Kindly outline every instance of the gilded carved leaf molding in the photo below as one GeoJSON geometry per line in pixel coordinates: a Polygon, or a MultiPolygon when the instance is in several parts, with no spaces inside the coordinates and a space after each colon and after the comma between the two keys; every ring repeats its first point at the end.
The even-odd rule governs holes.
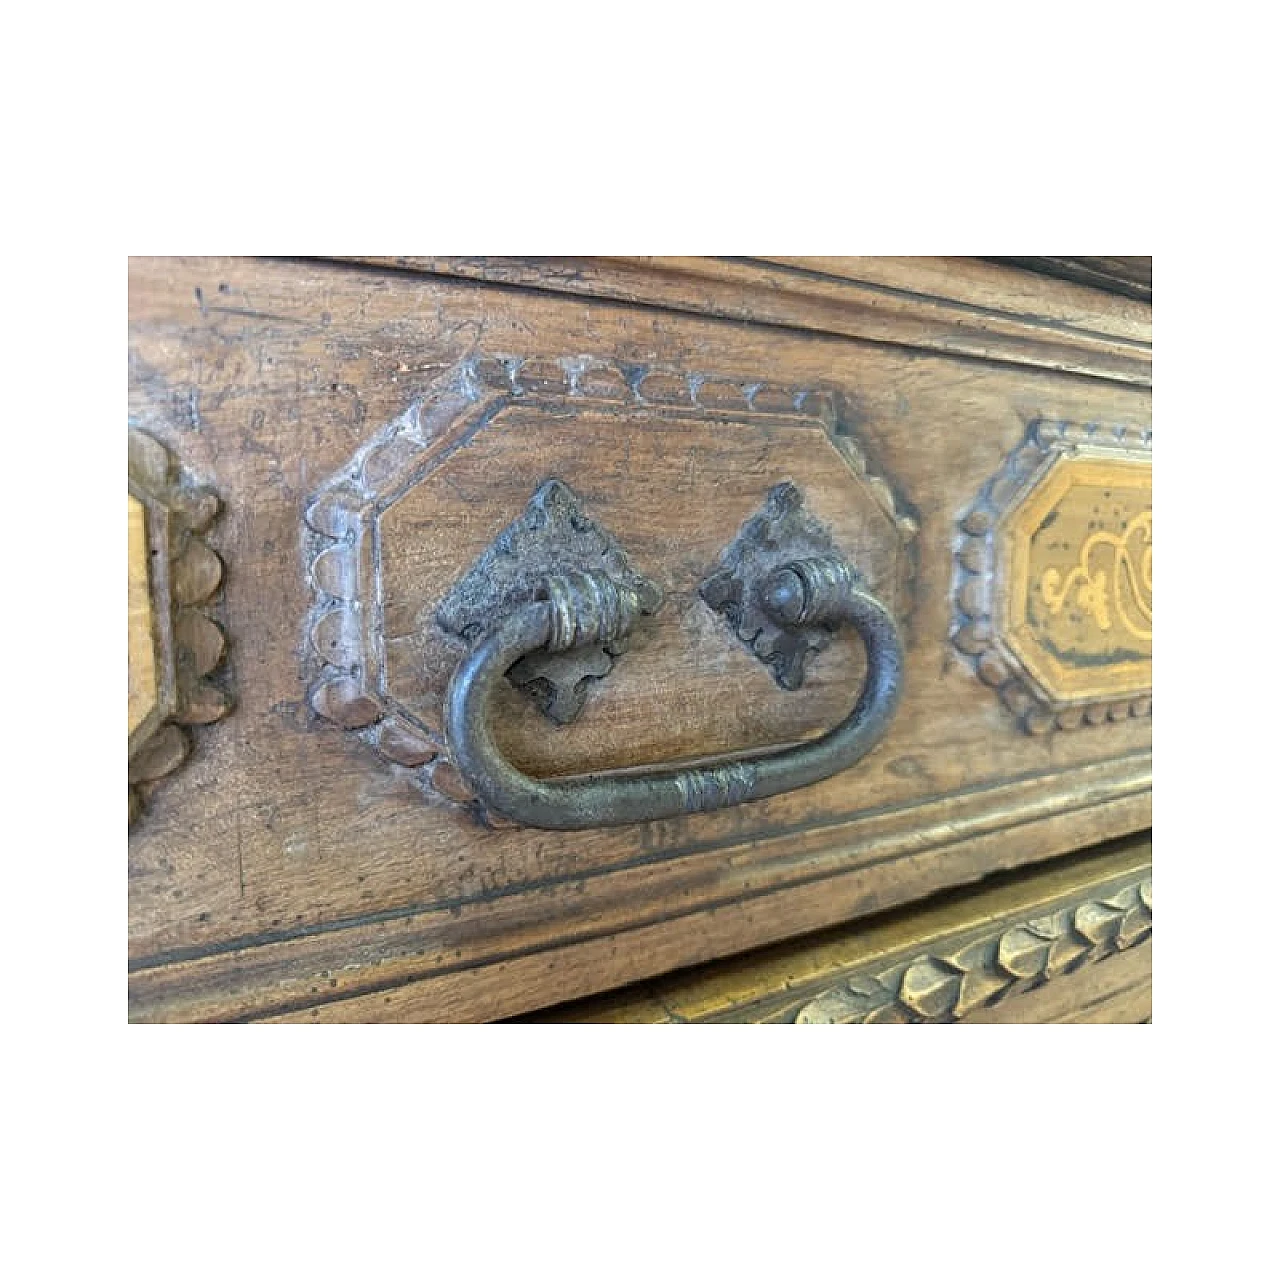
{"type": "Polygon", "coordinates": [[[1040,915],[971,932],[925,952],[844,976],[839,983],[809,997],[786,1018],[797,1023],[894,1023],[953,1022],[1149,940],[1152,926],[1152,880],[1149,872],[1132,882],[1069,902],[1040,915]]]}

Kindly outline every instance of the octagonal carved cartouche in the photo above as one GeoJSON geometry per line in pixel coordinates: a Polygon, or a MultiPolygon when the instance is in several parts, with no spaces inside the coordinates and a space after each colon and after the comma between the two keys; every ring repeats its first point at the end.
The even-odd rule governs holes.
{"type": "Polygon", "coordinates": [[[962,519],[957,561],[955,646],[973,658],[977,672],[1030,733],[1150,715],[1152,643],[1152,497],[1151,432],[1145,429],[1039,421],[962,519]]]}
{"type": "Polygon", "coordinates": [[[448,369],[319,488],[306,509],[304,541],[314,599],[307,625],[311,705],[317,715],[348,730],[421,789],[424,798],[475,807],[442,731],[442,707],[452,674],[467,649],[467,626],[525,586],[510,557],[539,561],[543,521],[564,523],[547,546],[573,549],[571,568],[594,546],[596,559],[642,577],[665,603],[621,652],[601,651],[510,673],[494,729],[511,761],[548,777],[785,745],[828,727],[859,680],[865,657],[856,642],[841,642],[824,651],[802,690],[783,695],[751,653],[725,644],[722,623],[697,594],[724,549],[773,485],[789,480],[878,594],[899,615],[910,609],[916,525],[848,432],[833,392],[590,357],[478,356],[448,369]],[[472,589],[480,579],[491,583],[493,599],[472,589]]]}

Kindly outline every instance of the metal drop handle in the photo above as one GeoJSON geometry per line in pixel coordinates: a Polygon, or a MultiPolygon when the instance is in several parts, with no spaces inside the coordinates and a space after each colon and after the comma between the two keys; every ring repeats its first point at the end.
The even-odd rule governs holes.
{"type": "Polygon", "coordinates": [[[869,752],[885,733],[901,697],[903,647],[893,616],[859,584],[845,561],[835,556],[795,560],[772,571],[760,584],[759,604],[779,626],[848,624],[858,632],[866,648],[866,676],[855,706],[847,718],[821,738],[777,752],[769,752],[712,767],[661,768],[641,773],[603,774],[557,780],[538,780],[516,769],[500,752],[490,726],[490,703],[507,670],[523,656],[542,649],[555,652],[590,643],[608,644],[628,634],[641,609],[637,594],[602,573],[573,573],[546,578],[538,598],[519,607],[479,639],[454,673],[446,699],[446,730],[456,765],[485,804],[517,823],[537,828],[571,830],[619,825],[717,809],[807,786],[848,768],[869,752]]]}

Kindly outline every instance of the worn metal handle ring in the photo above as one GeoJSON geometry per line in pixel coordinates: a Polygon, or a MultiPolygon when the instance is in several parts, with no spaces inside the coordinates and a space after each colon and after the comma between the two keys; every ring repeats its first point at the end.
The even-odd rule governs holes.
{"type": "Polygon", "coordinates": [[[866,646],[866,676],[855,706],[844,722],[814,741],[712,767],[661,768],[643,773],[607,774],[552,780],[538,780],[516,769],[500,752],[490,726],[490,703],[506,672],[523,656],[541,649],[558,651],[589,643],[609,643],[627,635],[641,608],[636,594],[601,573],[573,573],[547,579],[538,598],[519,607],[482,637],[455,670],[447,696],[446,729],[455,762],[478,796],[493,809],[520,824],[544,829],[569,830],[618,825],[717,809],[810,785],[851,766],[875,746],[889,725],[901,696],[903,649],[896,625],[887,608],[858,584],[852,570],[838,556],[794,561],[772,571],[760,585],[760,604],[781,627],[805,624],[852,625],[866,646]]]}

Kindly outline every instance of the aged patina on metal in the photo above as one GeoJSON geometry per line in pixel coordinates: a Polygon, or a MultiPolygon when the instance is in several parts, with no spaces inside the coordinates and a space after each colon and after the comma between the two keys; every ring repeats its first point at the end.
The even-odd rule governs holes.
{"type": "MultiPolygon", "coordinates": [[[[504,529],[437,607],[435,620],[445,632],[471,646],[492,628],[494,621],[535,598],[547,580],[584,572],[598,573],[627,595],[641,615],[655,614],[663,603],[659,587],[635,569],[617,538],[597,521],[590,518],[579,496],[564,482],[552,478],[538,487],[523,513],[504,529]]],[[[522,659],[506,674],[511,683],[532,699],[547,717],[564,726],[579,715],[591,686],[606,679],[616,660],[627,648],[627,634],[623,631],[568,646],[535,651],[522,659]]]]}
{"type": "Polygon", "coordinates": [[[846,585],[863,587],[855,570],[841,557],[827,529],[805,508],[802,492],[792,482],[783,482],[771,488],[759,510],[745,522],[734,541],[723,551],[718,568],[705,579],[698,590],[706,604],[725,618],[742,644],[771,671],[780,688],[793,691],[803,687],[806,663],[830,644],[839,622],[821,615],[819,605],[839,599],[846,585]],[[771,609],[761,588],[776,572],[789,567],[804,583],[804,597],[787,574],[774,585],[788,597],[776,599],[771,609]],[[806,598],[810,603],[807,610],[800,605],[806,598]]]}
{"type": "MultiPolygon", "coordinates": [[[[604,568],[542,573],[532,595],[478,636],[452,677],[446,703],[446,731],[455,763],[483,802],[515,822],[539,828],[566,830],[618,825],[718,809],[816,783],[852,765],[876,745],[894,715],[901,693],[903,649],[896,625],[889,611],[860,585],[855,571],[835,553],[784,560],[743,582],[752,600],[782,635],[808,630],[809,639],[796,638],[792,650],[812,649],[814,628],[827,634],[845,623],[855,628],[866,648],[866,676],[855,706],[847,718],[821,738],[781,751],[734,760],[718,766],[675,768],[550,780],[534,779],[514,767],[500,751],[490,726],[490,702],[509,671],[532,654],[588,650],[616,652],[639,618],[659,607],[654,594],[604,568]]],[[[552,481],[568,500],[564,509],[578,505],[567,485],[552,481]]],[[[800,495],[790,486],[785,505],[799,507],[800,495]]]]}

